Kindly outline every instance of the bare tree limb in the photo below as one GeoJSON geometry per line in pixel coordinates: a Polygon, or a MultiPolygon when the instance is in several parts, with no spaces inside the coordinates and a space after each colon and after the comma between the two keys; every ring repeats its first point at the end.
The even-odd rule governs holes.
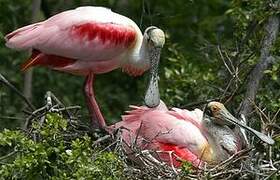
{"type": "MultiPolygon", "coordinates": [[[[31,67],[24,75],[24,88],[23,93],[26,98],[30,100],[32,99],[32,84],[33,74],[33,70],[31,67]]],[[[38,21],[38,15],[40,11],[41,4],[41,0],[33,0],[32,5],[32,18],[31,22],[33,23],[37,21],[38,21]]]]}
{"type": "Polygon", "coordinates": [[[239,114],[244,114],[246,117],[252,110],[252,103],[250,102],[254,102],[259,86],[261,79],[263,78],[264,72],[270,65],[274,63],[275,58],[271,56],[270,51],[275,41],[276,41],[279,29],[279,17],[275,15],[274,15],[270,17],[269,18],[265,26],[265,33],[260,52],[261,53],[259,61],[254,68],[250,73],[248,78],[248,82],[246,87],[246,91],[244,99],[241,103],[240,108],[239,114]]]}
{"type": "Polygon", "coordinates": [[[0,82],[1,82],[11,89],[24,100],[24,101],[28,106],[29,107],[30,107],[32,111],[36,109],[35,108],[32,104],[19,90],[13,85],[0,73],[0,82]]]}

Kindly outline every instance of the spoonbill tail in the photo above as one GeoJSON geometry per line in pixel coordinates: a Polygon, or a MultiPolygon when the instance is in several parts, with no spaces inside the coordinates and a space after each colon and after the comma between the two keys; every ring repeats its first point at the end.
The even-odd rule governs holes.
{"type": "MultiPolygon", "coordinates": [[[[122,136],[125,142],[130,146],[135,144],[142,149],[152,150],[158,152],[159,159],[177,167],[180,166],[180,162],[177,157],[190,162],[196,167],[205,163],[212,164],[216,164],[226,159],[247,146],[246,137],[241,133],[237,133],[236,128],[239,128],[240,123],[236,122],[236,120],[220,102],[212,102],[207,105],[204,112],[198,109],[191,111],[185,109],[173,108],[169,111],[162,101],[158,107],[154,108],[131,106],[132,110],[128,111],[127,114],[122,117],[122,121],[110,127],[114,129],[123,127],[122,136]]],[[[274,141],[272,139],[262,134],[262,140],[270,144],[274,141]]],[[[242,124],[241,126],[247,128],[247,126],[242,124]]],[[[261,133],[257,132],[258,137],[261,133]]],[[[254,129],[252,133],[256,133],[254,129]]]]}
{"type": "Polygon", "coordinates": [[[101,7],[92,7],[88,6],[66,11],[53,16],[44,21],[29,25],[16,30],[12,32],[5,37],[7,47],[19,50],[32,50],[31,58],[22,65],[22,71],[34,66],[46,66],[52,69],[69,73],[86,76],[84,87],[84,91],[92,122],[95,126],[102,127],[106,125],[95,98],[95,94],[93,90],[93,85],[96,74],[106,73],[118,68],[120,68],[124,71],[133,76],[142,75],[146,70],[150,69],[150,80],[145,97],[145,105],[149,107],[156,107],[159,103],[159,99],[157,71],[160,57],[160,52],[165,42],[165,37],[163,31],[156,27],[152,26],[147,28],[143,35],[135,22],[128,18],[119,14],[113,12],[109,9],[101,7]]]}

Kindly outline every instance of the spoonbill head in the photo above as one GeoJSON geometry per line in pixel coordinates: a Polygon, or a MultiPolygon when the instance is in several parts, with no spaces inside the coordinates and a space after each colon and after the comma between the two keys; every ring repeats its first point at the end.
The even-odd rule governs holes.
{"type": "Polygon", "coordinates": [[[216,102],[211,102],[207,104],[205,112],[206,115],[211,118],[214,123],[222,125],[227,125],[233,127],[236,125],[239,127],[244,129],[252,133],[252,134],[268,144],[272,145],[276,142],[271,138],[269,137],[264,134],[259,132],[240,122],[240,120],[236,119],[225,107],[222,103],[216,102]]]}
{"type": "Polygon", "coordinates": [[[150,61],[151,66],[149,83],[145,96],[145,105],[152,108],[158,106],[160,102],[160,98],[158,84],[158,68],[160,57],[160,52],[164,45],[165,41],[165,37],[164,32],[160,29],[156,28],[155,26],[151,26],[145,30],[144,37],[144,38],[147,43],[150,61]]]}

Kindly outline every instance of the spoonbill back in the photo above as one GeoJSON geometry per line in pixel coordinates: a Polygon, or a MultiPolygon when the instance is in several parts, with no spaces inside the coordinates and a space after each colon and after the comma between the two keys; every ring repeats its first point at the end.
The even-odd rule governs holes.
{"type": "Polygon", "coordinates": [[[165,42],[165,37],[163,31],[156,27],[152,26],[147,28],[143,35],[135,22],[128,18],[119,14],[113,12],[109,9],[101,7],[94,7],[89,6],[85,7],[80,7],[73,10],[68,10],[53,16],[46,20],[20,28],[6,35],[5,38],[7,47],[18,50],[32,50],[32,55],[26,62],[22,64],[22,71],[34,66],[45,66],[52,69],[78,75],[86,76],[84,88],[86,99],[93,125],[96,127],[105,127],[105,122],[97,103],[95,99],[95,94],[93,90],[94,79],[96,74],[106,73],[118,68],[120,68],[129,75],[136,76],[142,75],[146,71],[150,69],[150,80],[145,97],[145,104],[149,107],[155,107],[159,104],[158,81],[157,72],[160,56],[160,52],[165,42]]]}
{"type": "MultiPolygon", "coordinates": [[[[131,106],[132,109],[123,116],[121,121],[110,127],[113,129],[121,128],[122,137],[126,143],[129,152],[129,146],[137,146],[144,150],[151,150],[158,153],[157,154],[158,159],[176,167],[180,166],[182,160],[190,162],[193,166],[198,167],[206,163],[214,165],[229,158],[231,156],[247,146],[246,139],[246,135],[238,132],[235,128],[240,128],[239,125],[243,128],[247,128],[246,124],[241,126],[239,122],[235,123],[236,119],[227,111],[223,104],[216,102],[212,102],[207,105],[204,112],[199,109],[191,111],[185,109],[173,108],[169,111],[162,101],[157,108],[150,108],[143,106],[131,106]]],[[[258,131],[257,136],[268,143],[273,144],[273,140],[258,131]]]]}

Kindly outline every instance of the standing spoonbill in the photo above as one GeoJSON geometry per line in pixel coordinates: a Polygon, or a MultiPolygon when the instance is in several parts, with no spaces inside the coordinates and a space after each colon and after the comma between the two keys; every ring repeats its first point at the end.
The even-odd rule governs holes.
{"type": "Polygon", "coordinates": [[[32,50],[31,58],[22,65],[22,71],[34,66],[46,66],[52,69],[69,73],[86,76],[84,90],[92,124],[96,127],[105,128],[105,122],[95,99],[95,94],[93,90],[94,78],[96,74],[106,73],[118,68],[120,68],[124,71],[133,76],[141,75],[150,68],[150,80],[145,97],[145,105],[149,107],[156,107],[160,100],[159,96],[157,71],[160,57],[160,52],[165,42],[165,37],[163,31],[156,27],[152,26],[147,28],[143,35],[135,22],[128,18],[119,14],[113,12],[109,9],[101,7],[80,7],[73,10],[68,10],[53,16],[44,21],[29,25],[16,30],[5,36],[6,44],[7,47],[19,50],[32,50]]]}
{"type": "MultiPolygon", "coordinates": [[[[270,144],[275,143],[272,139],[263,134],[252,129],[238,122],[220,102],[212,102],[207,105],[204,111],[197,109],[190,111],[185,109],[173,108],[169,111],[162,101],[158,107],[154,108],[131,106],[132,110],[127,112],[128,114],[123,116],[121,121],[111,126],[111,129],[122,128],[122,137],[128,146],[130,146],[136,145],[142,149],[152,150],[158,152],[159,159],[177,167],[181,164],[178,158],[190,162],[197,167],[205,163],[212,164],[216,164],[226,159],[247,146],[246,137],[241,133],[237,133],[236,128],[242,127],[248,129],[264,141],[270,144]]],[[[128,147],[126,148],[130,151],[128,147]]]]}

